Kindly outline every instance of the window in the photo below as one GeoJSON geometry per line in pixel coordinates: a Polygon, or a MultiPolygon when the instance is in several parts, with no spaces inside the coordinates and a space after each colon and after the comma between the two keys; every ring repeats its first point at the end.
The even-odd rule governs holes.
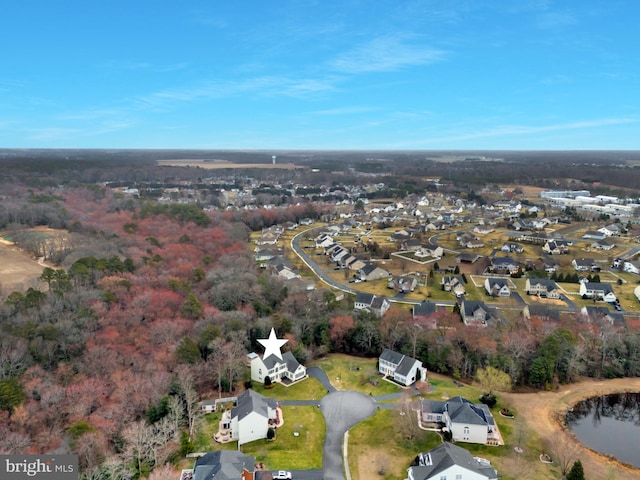
{"type": "Polygon", "coordinates": [[[464,432],[462,432],[466,435],[467,435],[471,432],[470,431],[469,427],[464,427],[464,432]]]}
{"type": "Polygon", "coordinates": [[[456,480],[462,480],[462,474],[456,474],[456,480]]]}
{"type": "Polygon", "coordinates": [[[441,475],[440,478],[440,480],[447,480],[447,479],[446,475],[441,475]]]}

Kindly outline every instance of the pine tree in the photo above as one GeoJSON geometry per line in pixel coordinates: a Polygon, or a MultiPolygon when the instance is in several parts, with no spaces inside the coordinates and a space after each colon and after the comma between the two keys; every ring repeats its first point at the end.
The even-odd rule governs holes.
{"type": "Polygon", "coordinates": [[[584,472],[582,464],[580,460],[576,460],[566,476],[566,480],[585,480],[584,472]]]}

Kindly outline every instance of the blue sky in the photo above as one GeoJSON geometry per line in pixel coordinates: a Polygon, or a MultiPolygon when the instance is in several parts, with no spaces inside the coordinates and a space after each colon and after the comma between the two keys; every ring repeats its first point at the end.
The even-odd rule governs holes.
{"type": "Polygon", "coordinates": [[[609,0],[556,1],[550,0],[358,0],[198,1],[132,0],[78,1],[27,0],[4,2],[0,32],[0,148],[366,149],[640,149],[640,38],[637,34],[640,2],[609,0]]]}

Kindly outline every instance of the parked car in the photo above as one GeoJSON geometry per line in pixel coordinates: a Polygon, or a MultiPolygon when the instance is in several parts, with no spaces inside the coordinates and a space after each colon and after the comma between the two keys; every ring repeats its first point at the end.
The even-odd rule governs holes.
{"type": "Polygon", "coordinates": [[[292,476],[291,472],[287,471],[278,471],[273,474],[273,479],[278,480],[289,480],[293,477],[292,476]]]}

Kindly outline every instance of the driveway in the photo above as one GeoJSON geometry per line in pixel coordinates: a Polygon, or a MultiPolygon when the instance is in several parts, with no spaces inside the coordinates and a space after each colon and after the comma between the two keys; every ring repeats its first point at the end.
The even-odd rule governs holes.
{"type": "Polygon", "coordinates": [[[322,398],[320,402],[320,408],[325,419],[326,430],[323,454],[323,462],[324,480],[344,480],[345,476],[342,453],[344,434],[353,426],[371,416],[377,411],[376,403],[371,397],[359,392],[347,391],[335,391],[322,398]]]}
{"type": "Polygon", "coordinates": [[[306,370],[308,375],[315,378],[326,388],[328,392],[335,392],[337,389],[331,384],[325,371],[318,367],[310,367],[306,370]]]}

